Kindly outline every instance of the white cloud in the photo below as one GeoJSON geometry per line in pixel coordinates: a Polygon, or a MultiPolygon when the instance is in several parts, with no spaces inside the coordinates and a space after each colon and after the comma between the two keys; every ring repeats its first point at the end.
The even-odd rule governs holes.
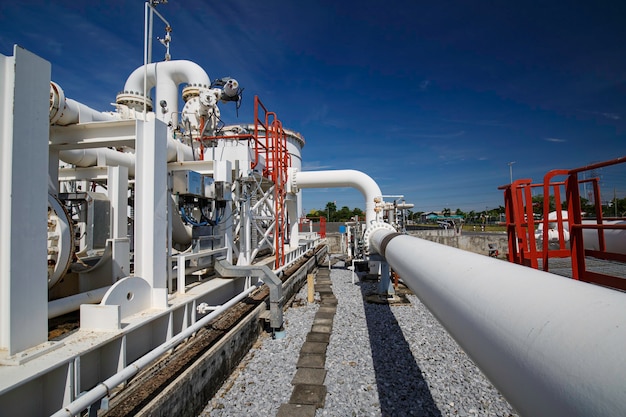
{"type": "Polygon", "coordinates": [[[565,139],[549,137],[544,139],[545,140],[549,142],[558,143],[562,143],[567,141],[565,139]]]}
{"type": "Polygon", "coordinates": [[[609,113],[603,112],[605,113],[599,113],[606,118],[614,120],[620,120],[621,118],[621,116],[617,114],[613,113],[609,113]]]}

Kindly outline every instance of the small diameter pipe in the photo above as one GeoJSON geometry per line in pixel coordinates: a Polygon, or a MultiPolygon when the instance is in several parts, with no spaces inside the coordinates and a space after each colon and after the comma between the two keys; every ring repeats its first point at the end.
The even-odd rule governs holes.
{"type": "Polygon", "coordinates": [[[331,170],[327,171],[295,171],[293,184],[298,188],[319,188],[342,187],[350,187],[355,188],[363,194],[366,202],[366,222],[368,226],[376,219],[375,207],[376,207],[375,199],[382,199],[382,193],[379,187],[375,181],[365,173],[355,170],[331,170]]]}
{"type": "Polygon", "coordinates": [[[56,417],[75,416],[108,394],[112,389],[128,380],[159,357],[175,347],[207,324],[226,310],[232,307],[258,288],[265,283],[258,281],[255,285],[244,291],[224,304],[218,307],[217,309],[169,340],[160,345],[148,353],[106,380],[102,382],[67,405],[62,409],[51,416],[56,417]]]}
{"type": "Polygon", "coordinates": [[[626,416],[626,363],[623,350],[626,343],[626,293],[589,284],[405,235],[380,229],[372,232],[370,244],[393,268],[518,412],[525,416],[626,416]]]}
{"type": "Polygon", "coordinates": [[[81,304],[92,304],[99,303],[102,299],[110,286],[105,287],[77,294],[48,302],[48,318],[50,319],[78,310],[81,304]]]}

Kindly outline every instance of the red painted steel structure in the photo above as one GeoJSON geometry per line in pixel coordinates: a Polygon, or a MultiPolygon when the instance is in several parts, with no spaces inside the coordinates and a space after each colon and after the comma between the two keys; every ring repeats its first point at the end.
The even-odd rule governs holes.
{"type": "MultiPolygon", "coordinates": [[[[317,231],[322,239],[326,238],[326,225],[327,219],[324,217],[302,217],[299,221],[299,229],[300,233],[305,231],[303,225],[308,222],[306,220],[311,221],[319,219],[319,230],[317,231]]],[[[313,226],[317,224],[317,222],[313,222],[313,226]]],[[[317,227],[313,227],[314,232],[316,228],[317,227]]]]}
{"type": "Polygon", "coordinates": [[[626,263],[626,254],[607,252],[605,242],[605,230],[626,229],[626,224],[604,224],[603,220],[617,220],[613,218],[603,218],[598,178],[579,179],[579,174],[626,162],[626,156],[570,170],[552,170],[545,175],[542,184],[532,184],[531,179],[520,179],[498,188],[504,190],[504,195],[508,241],[508,261],[538,269],[540,259],[543,270],[549,271],[549,258],[562,258],[571,257],[572,273],[573,279],[598,284],[626,291],[626,279],[586,269],[586,256],[603,260],[626,263]],[[594,221],[583,223],[581,204],[580,187],[584,183],[592,183],[596,215],[594,221]],[[536,221],[533,214],[532,193],[533,188],[541,189],[543,193],[543,219],[536,221]],[[586,229],[597,230],[599,250],[585,249],[583,231],[586,229]],[[555,224],[558,235],[558,248],[550,248],[548,235],[550,224],[555,224]],[[535,228],[540,222],[543,226],[542,245],[538,249],[535,235],[535,228]],[[556,219],[549,219],[551,196],[554,197],[556,219]],[[569,225],[569,248],[566,241],[564,224],[566,220],[569,225]],[[563,218],[563,201],[566,202],[567,219],[563,218]],[[566,177],[561,182],[554,179],[558,177],[566,177]]]}
{"type": "Polygon", "coordinates": [[[274,205],[275,213],[274,234],[275,268],[282,266],[285,261],[285,243],[287,231],[287,220],[285,214],[285,204],[288,169],[291,165],[291,158],[287,148],[287,136],[280,121],[274,112],[269,112],[258,96],[254,98],[254,132],[250,134],[225,136],[226,135],[203,136],[200,141],[202,147],[205,140],[216,140],[220,139],[235,140],[248,140],[254,152],[254,157],[251,163],[251,169],[257,168],[263,157],[265,164],[262,175],[274,182],[274,205]]]}

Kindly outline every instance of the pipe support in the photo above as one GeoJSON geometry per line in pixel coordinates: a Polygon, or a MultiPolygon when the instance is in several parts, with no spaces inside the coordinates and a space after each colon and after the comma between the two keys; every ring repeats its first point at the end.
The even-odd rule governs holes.
{"type": "Polygon", "coordinates": [[[231,264],[224,258],[218,258],[215,263],[214,267],[216,272],[221,276],[231,278],[253,276],[259,278],[266,277],[262,281],[269,286],[270,294],[270,326],[274,329],[280,329],[283,325],[283,307],[282,282],[270,268],[265,265],[242,265],[236,266],[231,264]]]}

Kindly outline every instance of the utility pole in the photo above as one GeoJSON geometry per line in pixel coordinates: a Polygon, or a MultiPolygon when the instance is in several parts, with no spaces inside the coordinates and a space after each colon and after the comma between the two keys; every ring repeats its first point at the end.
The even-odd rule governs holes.
{"type": "Polygon", "coordinates": [[[508,162],[508,164],[510,171],[510,182],[512,185],[513,180],[512,167],[513,164],[515,164],[515,161],[510,161],[512,162],[508,162]]]}

